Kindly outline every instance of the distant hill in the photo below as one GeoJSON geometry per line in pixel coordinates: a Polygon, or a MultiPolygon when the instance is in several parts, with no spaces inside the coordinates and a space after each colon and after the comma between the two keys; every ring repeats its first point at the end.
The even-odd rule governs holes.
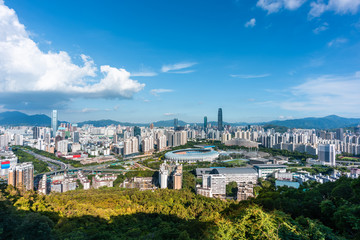
{"type": "Polygon", "coordinates": [[[289,127],[275,125],[271,124],[266,124],[262,127],[266,130],[271,129],[273,128],[275,131],[276,132],[282,133],[287,132],[288,128],[289,127]]]}
{"type": "MultiPolygon", "coordinates": [[[[93,120],[85,121],[77,123],[79,127],[81,127],[85,125],[93,125],[95,127],[102,127],[112,125],[118,125],[135,126],[139,126],[139,125],[132,123],[125,122],[121,122],[113,120],[107,119],[103,119],[105,120],[93,120]]],[[[141,126],[144,125],[143,123],[141,126]]]]}
{"type": "MultiPolygon", "coordinates": [[[[112,120],[106,119],[108,120],[99,120],[89,121],[79,122],[78,125],[80,127],[87,124],[90,124],[96,127],[102,127],[112,125],[132,126],[148,126],[151,124],[149,123],[137,123],[123,122],[112,120]]],[[[161,121],[153,122],[153,123],[155,127],[172,127],[174,124],[174,120],[163,120],[165,121],[161,121]]],[[[181,126],[183,126],[187,124],[186,122],[179,120],[178,123],[181,126]]]]}
{"type": "MultiPolygon", "coordinates": [[[[313,117],[300,119],[284,120],[277,120],[268,122],[256,123],[248,123],[242,122],[232,123],[224,122],[224,125],[238,126],[253,125],[263,125],[267,128],[272,127],[277,128],[282,131],[287,130],[282,127],[291,128],[297,128],[320,129],[331,129],[357,126],[360,122],[360,118],[345,118],[334,115],[330,115],[322,118],[315,118],[313,117]]],[[[5,126],[50,126],[51,122],[51,118],[45,114],[29,115],[16,111],[0,112],[0,125],[5,126]]],[[[115,120],[106,119],[102,120],[90,120],[77,123],[80,127],[86,124],[90,124],[96,127],[101,127],[110,125],[135,126],[149,126],[150,123],[134,123],[117,121],[115,120]]],[[[174,123],[173,119],[169,120],[165,120],[153,122],[155,127],[172,127],[174,123]]],[[[189,123],[179,120],[178,122],[181,127],[187,124],[193,125],[196,123],[189,123]]],[[[213,121],[210,121],[211,125],[217,126],[217,122],[213,121]]],[[[203,122],[195,124],[202,126],[203,122]]]]}
{"type": "Polygon", "coordinates": [[[11,126],[50,126],[51,124],[51,118],[48,116],[43,114],[31,115],[27,115],[27,114],[16,111],[7,111],[9,112],[4,112],[0,113],[0,125],[11,126]]]}
{"type": "Polygon", "coordinates": [[[360,124],[360,118],[345,118],[334,115],[324,117],[320,118],[309,117],[311,118],[296,119],[290,120],[276,121],[272,121],[267,124],[287,127],[290,128],[296,128],[319,129],[331,129],[349,127],[355,126],[359,124],[360,124]]]}

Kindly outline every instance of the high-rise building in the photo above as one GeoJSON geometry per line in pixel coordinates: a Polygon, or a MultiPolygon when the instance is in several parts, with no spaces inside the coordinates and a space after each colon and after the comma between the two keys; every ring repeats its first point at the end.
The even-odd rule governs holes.
{"type": "Polygon", "coordinates": [[[336,156],[335,144],[320,144],[318,150],[319,161],[320,161],[322,165],[336,166],[336,160],[335,162],[336,156]]]}
{"type": "Polygon", "coordinates": [[[137,126],[134,126],[134,136],[141,136],[141,128],[137,126]]]}
{"type": "Polygon", "coordinates": [[[162,135],[158,137],[157,142],[157,149],[158,151],[162,151],[166,149],[167,143],[167,139],[165,135],[162,135]]]}
{"type": "Polygon", "coordinates": [[[124,142],[124,147],[123,154],[126,156],[131,154],[135,154],[139,152],[139,143],[138,138],[134,137],[133,137],[126,139],[124,142]]]}
{"type": "Polygon", "coordinates": [[[34,186],[34,167],[32,163],[30,162],[26,162],[17,165],[9,169],[8,182],[9,185],[13,185],[14,187],[23,189],[28,190],[33,190],[34,186]]]}
{"type": "Polygon", "coordinates": [[[76,131],[74,132],[73,133],[73,142],[75,143],[79,143],[80,139],[80,133],[76,131]]]}
{"type": "Polygon", "coordinates": [[[160,188],[162,188],[163,189],[168,187],[168,182],[169,170],[167,168],[166,162],[165,164],[161,164],[160,166],[159,173],[160,177],[159,178],[159,182],[160,188]]]}
{"type": "Polygon", "coordinates": [[[51,121],[51,126],[52,136],[55,137],[56,135],[58,123],[58,117],[57,110],[53,110],[52,112],[51,121]]]}
{"type": "Polygon", "coordinates": [[[160,188],[166,188],[181,189],[182,187],[182,171],[183,169],[181,164],[167,164],[166,161],[160,165],[159,174],[159,182],[160,188]]]}
{"type": "Polygon", "coordinates": [[[173,189],[177,189],[176,190],[182,189],[182,165],[176,165],[175,169],[173,173],[173,179],[172,181],[173,185],[173,189]]]}
{"type": "Polygon", "coordinates": [[[336,139],[340,140],[341,141],[345,140],[344,139],[344,129],[342,128],[338,128],[340,129],[336,129],[336,139]]]}
{"type": "Polygon", "coordinates": [[[17,145],[22,146],[23,144],[23,135],[19,134],[15,134],[14,139],[15,137],[15,145],[17,145]]]}
{"type": "Polygon", "coordinates": [[[219,108],[218,111],[218,130],[221,131],[223,130],[223,121],[222,108],[219,108]]]}
{"type": "Polygon", "coordinates": [[[33,139],[38,139],[40,135],[40,128],[38,127],[33,127],[32,131],[33,129],[33,139]]]}
{"type": "Polygon", "coordinates": [[[174,120],[174,128],[175,130],[178,126],[178,119],[176,117],[174,120]]]}
{"type": "Polygon", "coordinates": [[[204,116],[204,129],[206,132],[207,126],[207,116],[204,116]]]}
{"type": "Polygon", "coordinates": [[[66,155],[68,152],[68,147],[69,143],[68,140],[60,140],[62,141],[58,141],[57,144],[57,151],[63,153],[61,154],[66,155]]]}

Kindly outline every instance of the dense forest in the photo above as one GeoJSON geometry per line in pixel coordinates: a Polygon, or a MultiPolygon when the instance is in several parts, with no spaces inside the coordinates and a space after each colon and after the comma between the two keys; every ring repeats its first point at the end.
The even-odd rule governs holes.
{"type": "Polygon", "coordinates": [[[359,239],[360,215],[360,179],[355,180],[343,178],[336,182],[323,184],[307,184],[299,189],[283,188],[276,190],[271,182],[263,181],[257,197],[251,200],[238,203],[231,200],[224,201],[217,199],[212,199],[196,195],[188,189],[178,190],[161,189],[153,191],[141,191],[134,189],[104,188],[96,190],[78,190],[44,196],[31,191],[22,193],[12,187],[3,186],[1,190],[0,203],[0,239],[7,239],[188,239],[359,239]]]}

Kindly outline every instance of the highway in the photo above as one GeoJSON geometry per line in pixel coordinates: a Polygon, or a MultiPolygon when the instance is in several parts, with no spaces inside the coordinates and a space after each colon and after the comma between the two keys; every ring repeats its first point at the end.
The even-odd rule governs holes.
{"type": "Polygon", "coordinates": [[[32,155],[39,160],[47,163],[50,168],[56,170],[54,171],[61,170],[71,169],[72,167],[71,165],[63,163],[63,162],[46,157],[39,154],[37,154],[29,150],[24,150],[26,149],[22,150],[32,155]]]}

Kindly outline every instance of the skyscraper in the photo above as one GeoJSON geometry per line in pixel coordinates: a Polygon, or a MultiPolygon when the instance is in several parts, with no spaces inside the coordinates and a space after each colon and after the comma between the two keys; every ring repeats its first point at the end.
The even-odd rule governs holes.
{"type": "Polygon", "coordinates": [[[58,117],[57,110],[53,110],[52,112],[51,121],[51,126],[52,136],[55,137],[57,130],[58,117]]]}
{"type": "Polygon", "coordinates": [[[38,139],[40,135],[40,128],[38,127],[33,127],[33,139],[38,139]]]}
{"type": "Polygon", "coordinates": [[[74,132],[73,133],[73,142],[75,143],[79,143],[80,137],[80,133],[76,131],[74,132]]]}
{"type": "Polygon", "coordinates": [[[204,119],[204,129],[206,132],[207,126],[207,116],[205,116],[204,119]]]}
{"type": "Polygon", "coordinates": [[[222,108],[219,108],[218,111],[218,130],[221,131],[223,130],[223,121],[222,108]]]}
{"type": "Polygon", "coordinates": [[[178,119],[176,117],[174,120],[174,128],[175,130],[178,126],[178,119]]]}

